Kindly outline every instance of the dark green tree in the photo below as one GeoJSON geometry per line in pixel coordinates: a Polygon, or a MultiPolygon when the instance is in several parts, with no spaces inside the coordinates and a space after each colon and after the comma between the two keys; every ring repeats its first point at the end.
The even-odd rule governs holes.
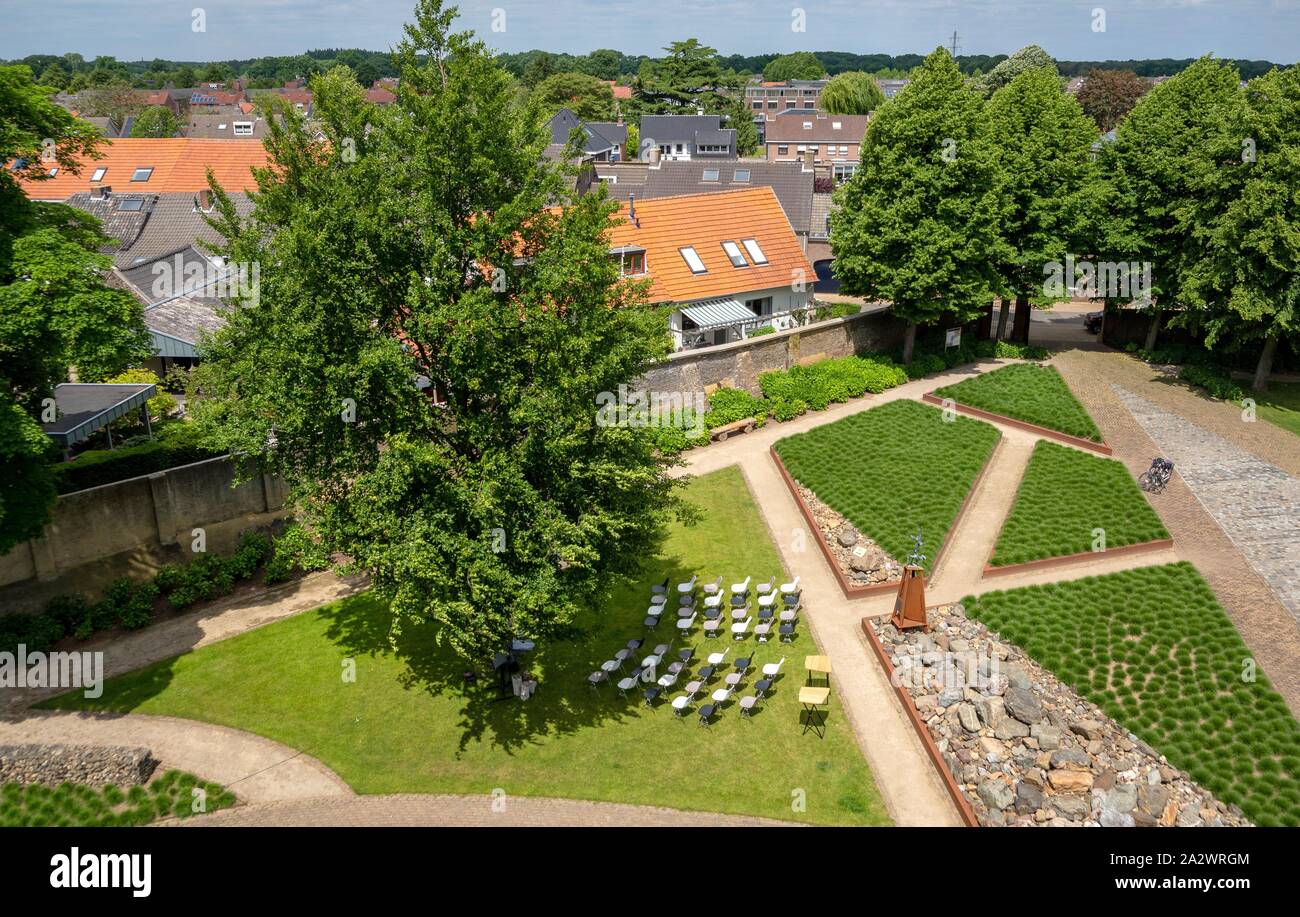
{"type": "Polygon", "coordinates": [[[776,57],[763,68],[762,76],[767,81],[813,80],[824,78],[825,69],[814,53],[807,51],[799,51],[776,57]]]}
{"type": "Polygon", "coordinates": [[[216,196],[231,260],[261,264],[260,296],[242,306],[206,346],[199,418],[225,445],[246,452],[289,482],[292,503],[330,548],[347,552],[392,605],[395,630],[410,621],[438,620],[440,638],[475,660],[489,658],[513,634],[562,637],[578,609],[599,602],[609,584],[653,552],[663,514],[675,504],[674,487],[643,429],[601,425],[595,398],[637,378],[669,348],[663,318],[643,306],[643,290],[622,280],[607,251],[612,204],[597,194],[573,198],[559,170],[544,163],[541,112],[517,116],[510,79],[478,39],[450,31],[454,12],[435,0],[420,0],[398,50],[398,102],[384,109],[370,106],[345,70],[313,83],[321,141],[299,118],[272,118],[267,142],[274,168],[260,173],[252,219],[242,224],[223,192],[216,196]],[[417,374],[433,383],[425,394],[416,387],[417,374]]]}
{"type": "Polygon", "coordinates": [[[980,97],[969,88],[949,53],[940,47],[927,58],[909,85],[872,119],[865,138],[860,169],[835,192],[840,208],[831,216],[836,275],[845,293],[890,301],[894,314],[907,321],[903,360],[911,362],[917,327],[948,315],[964,322],[981,314],[999,283],[995,265],[1006,260],[1007,248],[998,235],[998,223],[1002,209],[999,171],[980,97]]]}
{"type": "Polygon", "coordinates": [[[839,74],[830,79],[822,91],[820,98],[820,107],[825,111],[832,114],[857,115],[867,115],[879,109],[885,102],[885,98],[875,79],[869,75],[860,71],[851,71],[839,74]]]}
{"type": "Polygon", "coordinates": [[[147,107],[133,122],[130,137],[142,137],[163,138],[175,136],[178,128],[176,118],[169,108],[160,105],[147,107]]]}
{"type": "Polygon", "coordinates": [[[610,86],[596,78],[582,73],[569,72],[554,74],[546,79],[533,90],[532,98],[550,114],[566,106],[579,117],[588,120],[604,121],[612,120],[615,114],[614,98],[610,86]]]}

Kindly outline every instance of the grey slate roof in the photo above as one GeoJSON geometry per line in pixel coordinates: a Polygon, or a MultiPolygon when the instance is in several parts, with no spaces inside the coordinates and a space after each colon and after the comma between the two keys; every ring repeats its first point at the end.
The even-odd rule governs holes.
{"type": "Polygon", "coordinates": [[[608,123],[592,122],[585,122],[567,108],[561,108],[552,118],[549,123],[551,134],[551,146],[565,146],[571,132],[575,128],[583,130],[587,138],[583,151],[592,155],[599,154],[617,147],[626,142],[627,132],[626,127],[608,123]],[[621,140],[609,136],[606,131],[597,128],[621,130],[622,136],[621,140]]]}
{"type": "Polygon", "coordinates": [[[738,188],[767,186],[772,188],[796,233],[803,234],[815,228],[812,224],[814,173],[806,170],[801,162],[770,162],[765,160],[731,159],[722,161],[697,160],[687,161],[662,161],[656,167],[642,162],[622,163],[596,163],[598,177],[617,176],[616,183],[605,182],[611,198],[625,202],[633,192],[640,199],[734,190],[738,188]],[[704,181],[705,170],[719,172],[717,181],[704,181]],[[737,181],[737,171],[750,173],[748,181],[737,181]]]}
{"type": "Polygon", "coordinates": [[[688,144],[693,147],[702,144],[728,145],[734,155],[736,133],[734,129],[722,127],[722,118],[718,115],[643,115],[640,124],[640,134],[643,144],[650,139],[659,144],[688,144]]]}
{"type": "MultiPolygon", "coordinates": [[[[118,267],[127,268],[177,251],[196,242],[217,244],[222,241],[218,233],[207,224],[204,214],[197,209],[197,196],[191,193],[139,194],[111,193],[106,200],[93,198],[90,192],[80,192],[69,197],[66,203],[98,216],[104,222],[106,233],[119,242],[118,248],[109,251],[118,267]],[[145,200],[140,211],[122,211],[120,201],[136,198],[145,200]]],[[[230,196],[240,216],[246,216],[252,211],[252,202],[245,193],[235,193],[230,196]]]]}

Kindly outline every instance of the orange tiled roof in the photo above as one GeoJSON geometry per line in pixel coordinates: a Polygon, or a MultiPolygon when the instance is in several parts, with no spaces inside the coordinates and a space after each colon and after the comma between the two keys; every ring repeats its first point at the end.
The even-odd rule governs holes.
{"type": "Polygon", "coordinates": [[[229,192],[256,190],[250,169],[267,165],[268,155],[262,144],[238,140],[189,138],[117,138],[103,142],[100,148],[103,158],[96,160],[85,159],[77,176],[61,168],[55,177],[43,181],[22,183],[24,192],[34,200],[60,201],[77,192],[90,190],[92,177],[98,168],[106,168],[100,183],[113,188],[115,192],[193,192],[207,187],[205,169],[211,167],[218,182],[229,192]],[[131,182],[134,171],[140,167],[153,167],[153,172],[146,182],[131,182]]]}
{"type": "MultiPolygon", "coordinates": [[[[802,277],[808,283],[815,281],[815,273],[771,187],[765,187],[635,201],[635,210],[640,226],[625,222],[612,228],[610,247],[639,246],[646,249],[646,269],[652,281],[651,302],[683,302],[791,285],[802,277]],[[733,266],[720,244],[725,240],[739,243],[744,239],[756,239],[769,263],[739,268],[733,266]],[[691,245],[707,267],[707,273],[693,274],[678,249],[691,245]]],[[[623,203],[617,215],[627,220],[629,204],[623,203]]]]}

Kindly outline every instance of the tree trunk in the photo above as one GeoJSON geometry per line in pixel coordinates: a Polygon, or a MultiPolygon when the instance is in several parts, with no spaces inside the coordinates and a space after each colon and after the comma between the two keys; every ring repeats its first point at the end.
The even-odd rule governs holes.
{"type": "Polygon", "coordinates": [[[1009,314],[1010,301],[1006,298],[1001,298],[1000,303],[1000,308],[995,339],[999,341],[1005,339],[1006,330],[1009,314]]]}
{"type": "Polygon", "coordinates": [[[909,322],[906,329],[903,346],[903,361],[905,365],[909,365],[912,361],[917,329],[917,324],[914,322],[909,322]]]}
{"type": "Polygon", "coordinates": [[[1252,386],[1253,391],[1264,392],[1268,391],[1268,376],[1270,375],[1278,341],[1277,337],[1266,338],[1257,366],[1252,386]]]}
{"type": "Polygon", "coordinates": [[[1163,310],[1157,308],[1154,314],[1152,322],[1148,330],[1144,348],[1148,352],[1154,351],[1162,319],[1163,310]]]}
{"type": "Polygon", "coordinates": [[[1018,294],[1015,300],[1015,315],[1011,339],[1023,344],[1028,344],[1031,319],[1031,308],[1027,296],[1018,294]]]}

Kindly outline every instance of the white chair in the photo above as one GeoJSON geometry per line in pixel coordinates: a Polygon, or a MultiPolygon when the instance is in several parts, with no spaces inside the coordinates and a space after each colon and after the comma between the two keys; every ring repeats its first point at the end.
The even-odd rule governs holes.
{"type": "Polygon", "coordinates": [[[779,672],[785,660],[783,656],[778,662],[765,664],[762,668],[762,674],[767,678],[774,678],[779,672]]]}
{"type": "Polygon", "coordinates": [[[746,579],[740,583],[736,583],[731,586],[731,591],[734,596],[742,596],[748,593],[749,587],[751,583],[752,577],[746,577],[746,579]]]}
{"type": "Polygon", "coordinates": [[[718,592],[711,595],[707,595],[704,600],[704,605],[708,608],[718,608],[722,603],[724,596],[722,592],[718,592]]]}
{"type": "Polygon", "coordinates": [[[693,593],[698,580],[698,575],[694,575],[689,581],[677,584],[677,590],[679,594],[688,594],[693,593]]]}
{"type": "Polygon", "coordinates": [[[800,578],[797,574],[796,576],[791,582],[783,583],[780,587],[780,591],[784,594],[790,594],[799,592],[800,578]]]}
{"type": "Polygon", "coordinates": [[[720,616],[708,619],[703,623],[703,631],[706,637],[716,636],[720,632],[724,622],[723,618],[720,616]]]}
{"type": "Polygon", "coordinates": [[[743,639],[749,628],[752,618],[752,616],[731,625],[731,630],[734,639],[738,641],[743,639]]]}
{"type": "Polygon", "coordinates": [[[691,681],[685,687],[686,693],[673,699],[672,706],[677,716],[681,717],[688,706],[695,698],[704,685],[701,681],[691,681]]]}
{"type": "Polygon", "coordinates": [[[772,621],[768,620],[754,626],[754,633],[759,643],[763,643],[767,642],[769,636],[773,626],[772,621]]]}
{"type": "Polygon", "coordinates": [[[710,654],[707,658],[708,665],[716,667],[722,663],[727,655],[730,651],[729,647],[721,652],[717,652],[710,654]]]}
{"type": "Polygon", "coordinates": [[[683,633],[688,632],[693,625],[697,616],[697,613],[692,613],[689,617],[681,618],[676,622],[677,629],[683,633]]]}
{"type": "Polygon", "coordinates": [[[750,606],[747,604],[736,608],[731,609],[731,617],[733,622],[740,620],[749,615],[750,611],[750,606]]]}
{"type": "Polygon", "coordinates": [[[719,705],[726,702],[734,694],[734,689],[730,687],[724,687],[716,690],[712,693],[711,697],[715,704],[719,705]]]}
{"type": "Polygon", "coordinates": [[[652,606],[663,605],[666,601],[666,595],[662,594],[656,594],[651,596],[650,602],[652,606]]]}
{"type": "Polygon", "coordinates": [[[733,672],[726,675],[724,679],[724,682],[728,689],[733,691],[739,685],[743,678],[742,672],[733,672]]]}
{"type": "Polygon", "coordinates": [[[641,668],[635,668],[629,676],[623,678],[617,683],[617,687],[620,693],[626,697],[628,692],[637,688],[640,682],[641,668]]]}
{"type": "Polygon", "coordinates": [[[766,594],[772,592],[776,585],[776,578],[774,575],[768,582],[759,584],[755,587],[757,592],[761,594],[766,594]]]}
{"type": "Polygon", "coordinates": [[[786,623],[796,620],[799,610],[797,606],[796,607],[784,609],[780,613],[779,618],[781,622],[786,623]]]}
{"type": "Polygon", "coordinates": [[[758,604],[762,607],[767,608],[773,605],[779,593],[774,591],[770,591],[765,594],[758,595],[758,604]]]}
{"type": "Polygon", "coordinates": [[[720,575],[714,582],[703,584],[702,588],[705,593],[710,596],[719,593],[724,578],[720,575]]]}
{"type": "Polygon", "coordinates": [[[741,716],[748,717],[757,704],[758,697],[754,695],[746,695],[739,700],[739,705],[741,716]]]}

